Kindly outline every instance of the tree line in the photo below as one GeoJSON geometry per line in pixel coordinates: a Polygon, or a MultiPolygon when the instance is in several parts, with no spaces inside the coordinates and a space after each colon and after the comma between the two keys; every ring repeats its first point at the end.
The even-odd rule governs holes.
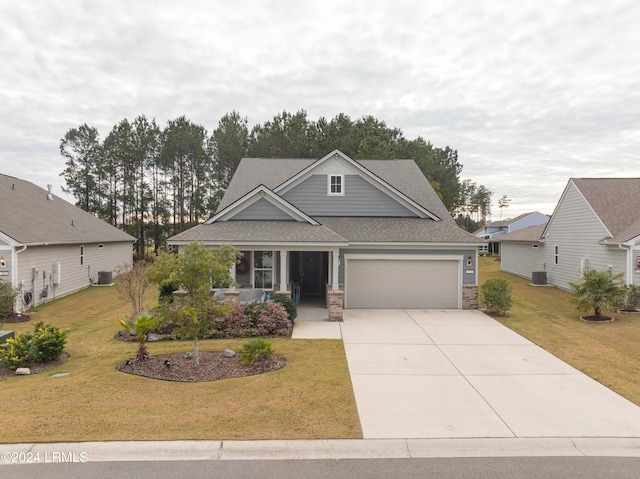
{"type": "Polygon", "coordinates": [[[456,149],[436,147],[422,137],[407,139],[399,128],[392,128],[372,116],[365,116],[354,120],[342,113],[329,120],[323,116],[316,121],[309,119],[304,109],[294,114],[284,111],[268,121],[250,128],[247,118],[234,111],[223,116],[210,134],[205,127],[182,116],[161,126],[141,114],[132,121],[125,118],[115,125],[103,140],[96,128],[86,124],[70,129],[61,140],[60,151],[65,160],[65,168],[61,174],[67,185],[62,189],[75,197],[77,206],[138,237],[137,256],[144,259],[146,245],[153,245],[156,251],[162,247],[167,237],[182,231],[204,220],[214,213],[242,157],[319,158],[337,148],[354,159],[414,159],[448,209],[463,227],[475,226],[490,214],[491,192],[469,180],[460,180],[462,169],[456,149]]]}

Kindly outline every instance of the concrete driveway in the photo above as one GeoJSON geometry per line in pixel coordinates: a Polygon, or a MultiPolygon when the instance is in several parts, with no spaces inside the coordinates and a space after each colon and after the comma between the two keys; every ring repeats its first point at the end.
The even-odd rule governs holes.
{"type": "Polygon", "coordinates": [[[296,323],[293,337],[343,338],[364,438],[515,438],[584,437],[640,437],[640,408],[479,311],[441,310],[345,310],[343,323],[296,323]]]}

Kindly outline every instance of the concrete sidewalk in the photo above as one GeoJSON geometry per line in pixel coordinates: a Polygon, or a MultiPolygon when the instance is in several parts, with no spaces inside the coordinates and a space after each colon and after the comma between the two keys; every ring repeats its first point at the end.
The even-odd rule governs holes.
{"type": "MultiPolygon", "coordinates": [[[[318,323],[316,331],[319,337],[335,337],[339,333],[343,337],[364,439],[448,438],[640,438],[640,408],[479,311],[441,310],[345,310],[343,323],[318,323]]],[[[314,328],[307,325],[296,325],[301,336],[312,337],[314,328]]]]}
{"type": "Polygon", "coordinates": [[[274,460],[328,459],[424,458],[451,457],[520,457],[583,456],[640,457],[640,439],[582,438],[502,438],[498,439],[390,439],[259,441],[143,441],[25,444],[0,445],[0,467],[23,464],[142,461],[181,461],[274,460]]]}

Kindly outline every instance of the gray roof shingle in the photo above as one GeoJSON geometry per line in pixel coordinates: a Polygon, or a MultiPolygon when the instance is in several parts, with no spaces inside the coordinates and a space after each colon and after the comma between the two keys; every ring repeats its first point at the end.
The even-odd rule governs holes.
{"type": "Polygon", "coordinates": [[[590,205],[611,234],[614,240],[624,242],[640,234],[640,178],[572,178],[571,180],[590,205]]]}
{"type": "Polygon", "coordinates": [[[82,244],[80,243],[134,241],[135,238],[111,225],[54,195],[52,200],[47,200],[47,191],[27,181],[0,174],[0,231],[18,243],[29,245],[46,243],[51,244],[82,244]]]}

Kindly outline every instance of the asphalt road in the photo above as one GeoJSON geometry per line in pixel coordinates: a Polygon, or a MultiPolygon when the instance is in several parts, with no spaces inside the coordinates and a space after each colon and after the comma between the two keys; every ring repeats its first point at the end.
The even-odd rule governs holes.
{"type": "Polygon", "coordinates": [[[382,459],[302,460],[195,461],[105,462],[61,464],[8,465],[0,468],[0,478],[25,479],[63,479],[107,478],[166,479],[171,478],[246,479],[250,478],[271,479],[352,479],[357,478],[378,479],[423,479],[427,478],[450,479],[516,479],[521,478],[552,479],[565,478],[598,479],[637,478],[640,473],[640,458],[618,457],[523,457],[489,458],[382,459]]]}

